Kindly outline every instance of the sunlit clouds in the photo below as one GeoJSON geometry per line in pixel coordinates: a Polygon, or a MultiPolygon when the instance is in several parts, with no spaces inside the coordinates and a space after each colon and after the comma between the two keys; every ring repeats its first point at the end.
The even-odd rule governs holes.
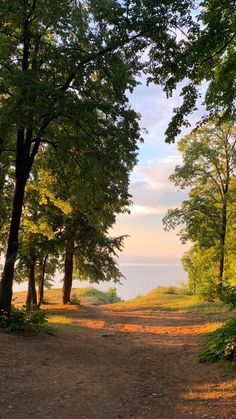
{"type": "MultiPolygon", "coordinates": [[[[176,144],[165,144],[165,131],[171,119],[173,108],[180,105],[180,100],[177,92],[173,97],[167,100],[160,87],[153,86],[147,87],[144,83],[138,87],[130,98],[131,104],[141,116],[141,126],[149,132],[144,134],[144,144],[140,144],[139,161],[131,176],[130,191],[133,197],[133,204],[130,215],[126,214],[118,217],[117,224],[112,234],[125,234],[129,235],[125,242],[125,247],[120,259],[121,261],[146,260],[163,260],[174,259],[180,263],[180,259],[189,246],[183,246],[176,235],[176,231],[166,233],[163,229],[162,220],[168,209],[178,207],[187,194],[183,190],[179,191],[168,178],[174,172],[176,165],[181,164],[181,157],[176,144]]],[[[200,118],[200,111],[190,117],[193,126],[200,118]]],[[[187,133],[185,128],[183,135],[187,133]]]]}

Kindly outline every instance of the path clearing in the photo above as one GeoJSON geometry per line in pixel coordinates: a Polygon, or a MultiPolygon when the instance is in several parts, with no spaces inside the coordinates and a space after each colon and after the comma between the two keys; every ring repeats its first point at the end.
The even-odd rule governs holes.
{"type": "Polygon", "coordinates": [[[70,309],[55,312],[73,320],[74,326],[64,326],[66,332],[57,336],[48,336],[26,337],[0,333],[0,419],[13,418],[23,419],[32,418],[116,419],[136,418],[164,419],[217,418],[236,419],[235,371],[211,364],[197,364],[196,358],[201,342],[201,335],[206,331],[206,323],[210,321],[202,316],[172,312],[149,312],[102,306],[104,307],[89,307],[82,310],[70,309]]]}

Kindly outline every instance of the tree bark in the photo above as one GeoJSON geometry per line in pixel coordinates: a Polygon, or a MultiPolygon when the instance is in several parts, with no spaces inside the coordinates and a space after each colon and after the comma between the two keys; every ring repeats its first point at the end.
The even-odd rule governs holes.
{"type": "Polygon", "coordinates": [[[66,251],[64,269],[63,291],[63,304],[66,304],[70,302],[71,291],[73,279],[73,265],[74,245],[74,241],[68,240],[67,239],[66,247],[66,251]]]}
{"type": "Polygon", "coordinates": [[[2,276],[2,280],[0,284],[0,310],[6,313],[10,312],[11,303],[12,299],[12,291],[13,281],[14,267],[17,255],[18,248],[19,230],[20,222],[22,211],[25,189],[26,182],[28,177],[26,174],[20,178],[16,179],[16,184],[13,203],[13,208],[11,221],[9,233],[7,250],[6,255],[4,268],[2,276]]]}
{"type": "Polygon", "coordinates": [[[26,185],[33,162],[39,146],[40,142],[35,143],[31,153],[31,144],[33,131],[31,128],[27,129],[22,128],[17,131],[17,145],[15,167],[15,179],[16,179],[12,214],[9,231],[7,250],[3,272],[0,287],[0,314],[2,310],[6,314],[10,313],[12,297],[12,292],[14,269],[16,259],[19,245],[19,231],[23,205],[26,185]]]}
{"type": "Polygon", "coordinates": [[[44,297],[44,287],[45,275],[47,260],[49,255],[47,254],[44,258],[42,265],[42,269],[40,277],[40,279],[38,287],[38,308],[43,303],[44,297]]]}
{"type": "Polygon", "coordinates": [[[28,290],[26,302],[26,306],[37,305],[37,297],[35,281],[35,270],[36,260],[37,259],[33,260],[31,265],[29,269],[28,289],[28,290]]]}
{"type": "MultiPolygon", "coordinates": [[[[221,246],[221,252],[219,266],[219,275],[217,287],[217,292],[219,297],[221,298],[222,294],[222,290],[224,277],[225,261],[225,244],[227,228],[227,206],[226,202],[225,202],[222,209],[222,219],[221,234],[221,238],[220,242],[221,246]]],[[[228,191],[227,189],[226,194],[228,191]]]]}

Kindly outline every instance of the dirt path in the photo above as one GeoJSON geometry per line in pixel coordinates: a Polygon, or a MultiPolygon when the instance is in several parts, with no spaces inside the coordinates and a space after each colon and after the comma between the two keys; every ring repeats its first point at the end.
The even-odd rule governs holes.
{"type": "Polygon", "coordinates": [[[205,418],[236,418],[236,394],[233,385],[233,376],[235,372],[210,364],[197,364],[196,359],[202,335],[206,328],[205,324],[208,320],[201,316],[171,312],[162,312],[150,313],[105,307],[99,308],[88,308],[81,311],[68,309],[66,316],[72,318],[76,326],[66,328],[65,335],[30,337],[0,334],[0,418],[57,418],[94,419],[133,418],[137,419],[148,418],[152,419],[205,418]]]}

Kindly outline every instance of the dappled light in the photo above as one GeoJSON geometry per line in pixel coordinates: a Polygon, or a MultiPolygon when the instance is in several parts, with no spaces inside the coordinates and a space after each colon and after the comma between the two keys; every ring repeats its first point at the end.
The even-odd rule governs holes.
{"type": "Polygon", "coordinates": [[[235,399],[236,395],[236,381],[232,381],[234,382],[223,382],[216,384],[209,383],[205,383],[201,385],[199,385],[188,391],[188,393],[182,395],[183,398],[187,400],[212,400],[219,399],[223,400],[232,398],[235,399]]]}
{"type": "Polygon", "coordinates": [[[222,381],[212,384],[212,382],[207,381],[202,384],[195,385],[194,387],[186,389],[180,395],[180,399],[176,407],[177,411],[181,412],[184,418],[192,415],[198,418],[212,418],[210,419],[219,418],[235,418],[235,408],[236,388],[236,384],[235,380],[229,382],[223,379],[222,381]]]}
{"type": "Polygon", "coordinates": [[[0,419],[236,419],[236,258],[236,99],[235,0],[57,0],[0,0],[0,317],[0,419]]]}
{"type": "MultiPolygon", "coordinates": [[[[151,325],[138,320],[144,319],[145,321],[146,317],[139,315],[136,322],[130,322],[128,317],[126,321],[125,317],[123,323],[119,323],[119,315],[113,323],[99,320],[95,320],[81,319],[75,322],[87,328],[102,329],[112,331],[125,332],[129,333],[136,332],[151,334],[162,335],[167,335],[180,336],[184,335],[189,336],[200,335],[209,331],[213,331],[220,326],[220,323],[215,323],[208,325],[200,324],[177,326],[172,327],[165,324],[165,320],[163,325],[163,318],[165,319],[165,316],[161,316],[157,318],[156,325],[151,325]],[[158,326],[158,322],[162,323],[158,326]]],[[[171,323],[176,321],[173,315],[173,319],[170,319],[166,324],[171,323]]],[[[153,315],[151,319],[156,319],[153,315]]]]}
{"type": "MultiPolygon", "coordinates": [[[[13,371],[14,379],[11,385],[11,392],[19,394],[19,379],[21,383],[21,399],[25,401],[20,408],[21,416],[25,417],[24,407],[32,397],[31,391],[22,377],[36,377],[30,384],[35,392],[39,392],[42,401],[38,409],[42,409],[52,412],[58,411],[58,417],[65,417],[72,408],[84,413],[84,418],[124,418],[128,417],[157,419],[162,418],[169,419],[174,413],[174,418],[189,419],[193,416],[197,419],[204,417],[209,418],[226,419],[233,418],[234,406],[234,388],[231,374],[211,364],[197,364],[197,357],[204,334],[217,328],[221,323],[215,320],[215,315],[196,315],[174,311],[133,310],[126,304],[127,310],[122,306],[83,306],[63,305],[54,303],[43,306],[48,315],[51,334],[47,337],[43,336],[19,341],[20,351],[12,344],[17,336],[3,336],[1,358],[1,370],[4,378],[6,373],[6,352],[10,345],[15,358],[13,371]],[[34,363],[34,372],[27,358],[29,350],[34,363]],[[48,380],[45,389],[45,376],[48,380]],[[103,415],[105,405],[107,414],[103,415]],[[97,417],[99,409],[101,415],[97,417]]],[[[10,403],[7,387],[3,389],[5,399],[10,403]]]]}

